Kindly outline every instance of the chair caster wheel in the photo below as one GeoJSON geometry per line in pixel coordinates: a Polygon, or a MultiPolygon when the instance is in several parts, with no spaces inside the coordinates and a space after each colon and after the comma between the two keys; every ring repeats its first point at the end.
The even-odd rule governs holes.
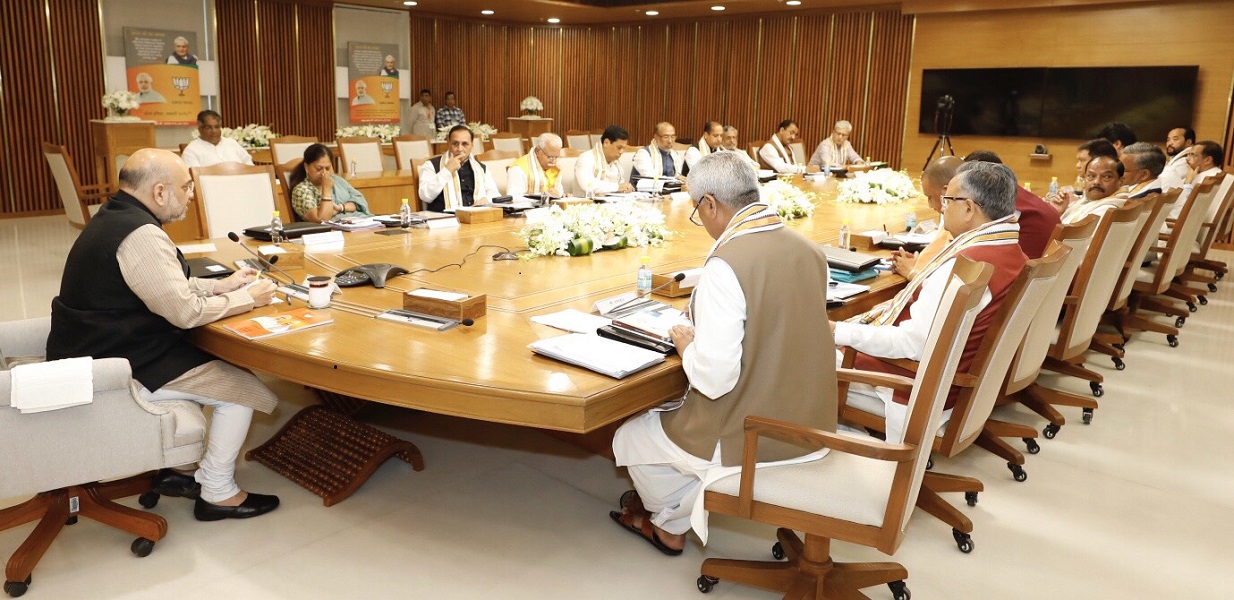
{"type": "Polygon", "coordinates": [[[960,530],[953,528],[952,532],[958,548],[961,552],[967,554],[972,552],[975,546],[973,542],[970,534],[962,532],[960,530]]]}
{"type": "Polygon", "coordinates": [[[1195,303],[1189,301],[1186,305],[1187,305],[1188,310],[1193,313],[1197,312],[1198,308],[1195,303]]]}
{"type": "Polygon", "coordinates": [[[68,526],[74,525],[78,523],[78,516],[74,515],[75,516],[68,517],[65,522],[65,525],[68,526]]]}
{"type": "Polygon", "coordinates": [[[974,507],[978,502],[978,492],[969,491],[965,493],[965,500],[969,507],[974,507]]]}
{"type": "Polygon", "coordinates": [[[1023,467],[1012,462],[1008,462],[1007,465],[1010,471],[1012,472],[1014,480],[1018,482],[1023,482],[1027,480],[1027,474],[1023,467]]]}
{"type": "Polygon", "coordinates": [[[1215,279],[1218,281],[1222,280],[1224,276],[1224,272],[1218,272],[1216,273],[1215,274],[1215,279]]]}
{"type": "Polygon", "coordinates": [[[1117,357],[1111,357],[1113,363],[1116,369],[1121,371],[1125,369],[1125,362],[1121,359],[1117,357]]]}
{"type": "Polygon", "coordinates": [[[32,580],[32,576],[28,576],[25,580],[20,582],[10,581],[6,581],[3,585],[4,592],[11,597],[19,597],[25,594],[32,580]]]}
{"type": "Polygon", "coordinates": [[[1214,293],[1218,292],[1217,291],[1217,287],[1214,283],[1210,283],[1207,285],[1209,292],[1214,293]]]}
{"type": "Polygon", "coordinates": [[[711,577],[704,575],[700,575],[696,582],[698,590],[703,593],[708,593],[712,590],[714,586],[720,580],[717,578],[711,577]]]}
{"type": "Polygon", "coordinates": [[[1043,428],[1042,433],[1045,438],[1050,439],[1054,439],[1056,435],[1061,428],[1059,425],[1052,423],[1043,428]]]}
{"type": "Polygon", "coordinates": [[[1169,346],[1173,348],[1179,345],[1178,339],[1176,335],[1167,335],[1167,342],[1169,346]]]}
{"type": "Polygon", "coordinates": [[[138,503],[145,509],[153,509],[159,502],[161,496],[157,493],[152,491],[141,494],[138,499],[138,503]]]}
{"type": "Polygon", "coordinates": [[[1181,328],[1185,325],[1186,321],[1186,317],[1177,317],[1174,324],[1176,328],[1181,328]]]}
{"type": "Polygon", "coordinates": [[[1029,454],[1038,454],[1040,451],[1040,447],[1034,438],[1022,438],[1026,446],[1026,448],[1029,454]]]}
{"type": "Polygon", "coordinates": [[[143,537],[139,537],[134,540],[130,548],[133,554],[139,558],[148,556],[153,550],[155,542],[143,537]]]}
{"type": "Polygon", "coordinates": [[[1092,394],[1096,397],[1100,397],[1104,395],[1104,391],[1101,384],[1096,382],[1090,382],[1090,387],[1092,394]]]}
{"type": "Polygon", "coordinates": [[[1125,351],[1125,344],[1123,343],[1118,343],[1116,344],[1112,344],[1113,347],[1121,351],[1125,351]]]}
{"type": "Polygon", "coordinates": [[[932,470],[934,465],[932,458],[933,457],[928,457],[926,466],[926,470],[932,470]]]}
{"type": "Polygon", "coordinates": [[[1093,409],[1089,408],[1084,408],[1082,415],[1082,422],[1087,425],[1091,424],[1094,414],[1093,409]]]}
{"type": "Polygon", "coordinates": [[[771,549],[771,553],[773,557],[777,560],[783,560],[786,555],[783,546],[780,542],[776,542],[771,549]]]}
{"type": "Polygon", "coordinates": [[[899,579],[899,581],[890,582],[887,584],[893,595],[894,600],[911,600],[911,592],[903,581],[899,579]]]}
{"type": "Polygon", "coordinates": [[[1198,295],[1199,304],[1202,305],[1206,305],[1208,304],[1208,300],[1206,296],[1204,295],[1200,295],[1199,297],[1198,295]]]}

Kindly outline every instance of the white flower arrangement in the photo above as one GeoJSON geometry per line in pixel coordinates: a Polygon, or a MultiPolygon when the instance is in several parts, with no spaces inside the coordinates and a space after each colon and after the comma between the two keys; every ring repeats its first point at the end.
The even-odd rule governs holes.
{"type": "Polygon", "coordinates": [[[522,256],[529,259],[538,256],[583,256],[599,250],[662,245],[673,233],[667,229],[664,216],[660,211],[633,204],[593,204],[573,205],[563,210],[560,206],[553,206],[543,220],[526,225],[519,233],[530,251],[522,256]]]}
{"type": "Polygon", "coordinates": [[[520,110],[529,112],[533,114],[540,111],[544,110],[544,105],[537,97],[528,95],[519,103],[520,110]]]}
{"type": "Polygon", "coordinates": [[[126,112],[138,108],[140,105],[137,94],[129,91],[117,91],[103,95],[101,102],[102,106],[112,112],[126,112]]]}
{"type": "Polygon", "coordinates": [[[855,177],[840,182],[837,202],[881,204],[899,203],[919,195],[906,172],[887,169],[878,169],[873,171],[855,173],[855,177]]]}
{"type": "Polygon", "coordinates": [[[346,137],[374,137],[379,138],[382,143],[391,143],[392,139],[400,135],[401,129],[399,125],[385,124],[379,125],[363,125],[343,127],[337,129],[335,133],[336,139],[346,137]]]}
{"type": "Polygon", "coordinates": [[[816,193],[808,192],[780,180],[776,179],[762,185],[760,192],[762,199],[784,219],[789,220],[811,216],[815,210],[816,193]]]}
{"type": "MultiPolygon", "coordinates": [[[[236,128],[223,127],[220,136],[234,140],[246,148],[267,148],[271,139],[280,136],[271,130],[269,125],[249,124],[236,128]]],[[[197,130],[193,130],[190,137],[197,139],[201,136],[197,130]]]]}
{"type": "Polygon", "coordinates": [[[497,133],[498,131],[495,127],[487,123],[475,122],[467,123],[468,129],[472,132],[474,136],[487,142],[490,136],[497,133]]]}

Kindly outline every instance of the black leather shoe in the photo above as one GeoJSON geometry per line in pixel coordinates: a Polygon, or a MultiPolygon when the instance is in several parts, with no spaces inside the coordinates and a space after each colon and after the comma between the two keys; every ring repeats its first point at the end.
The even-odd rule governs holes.
{"type": "Polygon", "coordinates": [[[272,511],[279,506],[279,497],[272,495],[255,494],[250,492],[242,503],[237,506],[223,506],[210,503],[198,498],[194,508],[194,515],[198,521],[214,521],[226,519],[239,519],[255,517],[272,511]]]}
{"type": "Polygon", "coordinates": [[[193,477],[168,469],[162,469],[155,478],[151,491],[164,496],[189,498],[194,499],[199,498],[201,486],[193,477]]]}

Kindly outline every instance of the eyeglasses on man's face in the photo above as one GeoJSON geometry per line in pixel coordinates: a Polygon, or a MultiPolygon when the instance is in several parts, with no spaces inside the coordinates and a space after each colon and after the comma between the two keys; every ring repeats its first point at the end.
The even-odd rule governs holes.
{"type": "Polygon", "coordinates": [[[694,209],[689,217],[689,221],[696,226],[703,226],[704,224],[697,220],[697,216],[699,207],[702,203],[707,197],[711,196],[714,202],[714,197],[709,194],[705,194],[699,198],[699,199],[694,205],[694,209]]]}
{"type": "Polygon", "coordinates": [[[546,151],[540,148],[535,149],[544,157],[547,162],[551,164],[555,164],[559,159],[560,155],[551,155],[546,151]]]}
{"type": "Polygon", "coordinates": [[[968,201],[972,201],[976,205],[981,206],[975,200],[969,197],[952,196],[946,195],[942,195],[940,198],[941,207],[945,209],[949,203],[953,202],[968,201]]]}

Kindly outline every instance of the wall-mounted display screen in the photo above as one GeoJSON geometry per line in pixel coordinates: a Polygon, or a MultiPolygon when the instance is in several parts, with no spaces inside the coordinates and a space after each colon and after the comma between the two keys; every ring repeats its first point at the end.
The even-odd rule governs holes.
{"type": "Polygon", "coordinates": [[[948,95],[954,100],[949,134],[1084,139],[1092,139],[1107,122],[1116,121],[1126,122],[1143,140],[1162,140],[1172,128],[1192,125],[1199,66],[1166,66],[1162,67],[1138,67],[925,69],[923,73],[919,133],[942,133],[947,124],[946,103],[939,100],[948,95]]]}

